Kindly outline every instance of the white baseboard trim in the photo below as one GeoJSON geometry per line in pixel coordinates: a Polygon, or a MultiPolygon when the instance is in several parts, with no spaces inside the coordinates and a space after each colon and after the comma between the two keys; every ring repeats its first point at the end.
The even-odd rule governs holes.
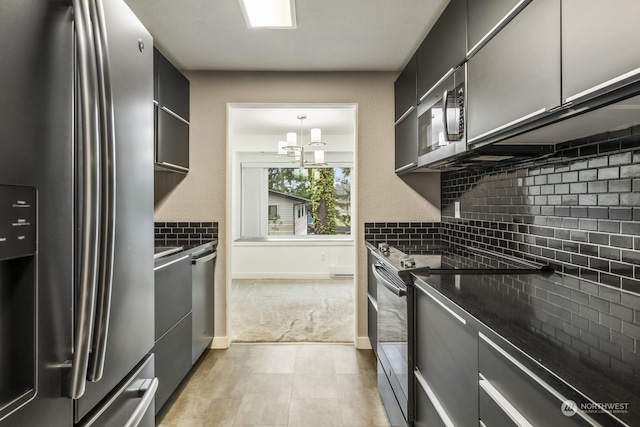
{"type": "Polygon", "coordinates": [[[227,336],[223,336],[221,337],[214,337],[210,345],[211,350],[212,349],[225,349],[229,348],[230,342],[229,338],[227,336]]]}
{"type": "Polygon", "coordinates": [[[329,273],[318,273],[298,272],[300,273],[292,272],[275,273],[271,272],[265,272],[261,273],[235,273],[232,275],[232,279],[330,279],[329,273]]]}
{"type": "Polygon", "coordinates": [[[372,349],[371,343],[368,336],[360,336],[356,338],[355,347],[358,349],[372,349]]]}

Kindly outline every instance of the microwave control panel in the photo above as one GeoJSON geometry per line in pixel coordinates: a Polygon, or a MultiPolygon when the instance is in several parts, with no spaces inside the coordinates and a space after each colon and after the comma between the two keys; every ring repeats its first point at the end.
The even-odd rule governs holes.
{"type": "Polygon", "coordinates": [[[36,254],[36,241],[37,237],[36,228],[36,208],[37,192],[35,187],[7,185],[0,185],[0,261],[15,258],[32,255],[36,254]]]}

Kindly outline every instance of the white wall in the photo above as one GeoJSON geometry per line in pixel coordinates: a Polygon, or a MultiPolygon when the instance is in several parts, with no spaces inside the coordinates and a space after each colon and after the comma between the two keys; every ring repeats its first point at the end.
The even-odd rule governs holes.
{"type": "Polygon", "coordinates": [[[394,106],[393,83],[398,73],[378,72],[314,73],[244,72],[202,72],[186,72],[191,84],[191,132],[190,171],[171,193],[156,205],[156,221],[218,221],[220,225],[220,256],[216,270],[215,345],[223,345],[227,338],[226,293],[231,269],[225,254],[229,250],[230,212],[227,200],[233,182],[228,182],[226,145],[227,141],[227,103],[357,103],[357,114],[356,179],[358,188],[354,227],[354,240],[357,250],[357,342],[364,342],[367,334],[366,263],[366,250],[363,243],[364,222],[400,221],[440,221],[440,182],[438,174],[421,174],[399,179],[394,172],[394,106]]]}

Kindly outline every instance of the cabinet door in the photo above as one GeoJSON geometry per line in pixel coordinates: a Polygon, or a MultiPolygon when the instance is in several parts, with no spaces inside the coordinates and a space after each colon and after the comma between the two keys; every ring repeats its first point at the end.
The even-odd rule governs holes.
{"type": "Polygon", "coordinates": [[[417,64],[417,55],[415,54],[398,77],[394,84],[395,104],[395,116],[394,120],[396,121],[406,112],[412,107],[415,107],[417,103],[417,84],[416,80],[417,64]]]}
{"type": "Polygon", "coordinates": [[[468,18],[467,37],[467,46],[469,50],[469,56],[476,52],[485,43],[511,20],[522,8],[528,4],[531,0],[473,0],[467,2],[467,14],[468,18]]]}
{"type": "Polygon", "coordinates": [[[402,121],[395,126],[395,172],[400,173],[409,171],[417,166],[418,154],[418,119],[417,110],[415,107],[402,121]]]}
{"type": "MultiPolygon", "coordinates": [[[[434,290],[427,285],[417,284],[415,292],[415,360],[417,381],[415,387],[433,395],[433,400],[438,401],[440,405],[433,404],[442,407],[446,415],[440,415],[441,420],[447,418],[456,426],[466,426],[477,425],[479,413],[478,406],[478,333],[470,326],[466,324],[466,320],[447,307],[445,303],[439,300],[434,290]]],[[[416,406],[416,425],[434,425],[428,421],[422,420],[420,408],[416,406]]],[[[454,276],[442,276],[441,280],[454,280],[454,276]]]]}
{"type": "Polygon", "coordinates": [[[529,4],[501,31],[486,45],[468,61],[467,96],[467,134],[469,143],[479,142],[483,139],[510,127],[542,115],[548,110],[560,105],[560,3],[556,0],[538,0],[529,4]]]}
{"type": "Polygon", "coordinates": [[[166,110],[165,109],[156,107],[157,117],[156,152],[156,163],[166,167],[175,169],[183,172],[187,172],[189,167],[189,125],[166,110]]]}
{"type": "Polygon", "coordinates": [[[565,102],[585,99],[616,87],[622,84],[640,79],[640,51],[636,42],[640,39],[640,26],[637,21],[640,16],[640,2],[636,0],[611,0],[607,1],[591,0],[562,0],[562,98],[565,102]],[[595,90],[597,86],[606,82],[604,90],[595,90]]]}
{"type": "Polygon", "coordinates": [[[417,93],[420,100],[449,70],[454,69],[464,62],[466,57],[466,4],[467,0],[451,0],[444,11],[426,37],[417,51],[417,93]]]}
{"type": "Polygon", "coordinates": [[[164,106],[187,121],[189,121],[189,81],[176,67],[159,52],[155,50],[157,61],[157,68],[158,102],[160,106],[164,106]]]}

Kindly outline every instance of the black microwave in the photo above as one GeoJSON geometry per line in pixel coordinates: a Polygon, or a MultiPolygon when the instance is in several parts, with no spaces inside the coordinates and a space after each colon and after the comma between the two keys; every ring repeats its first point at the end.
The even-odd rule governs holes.
{"type": "Polygon", "coordinates": [[[418,106],[418,168],[425,170],[443,163],[466,152],[467,148],[466,139],[465,112],[465,91],[466,63],[460,67],[444,76],[436,85],[421,98],[421,102],[418,106]]]}

